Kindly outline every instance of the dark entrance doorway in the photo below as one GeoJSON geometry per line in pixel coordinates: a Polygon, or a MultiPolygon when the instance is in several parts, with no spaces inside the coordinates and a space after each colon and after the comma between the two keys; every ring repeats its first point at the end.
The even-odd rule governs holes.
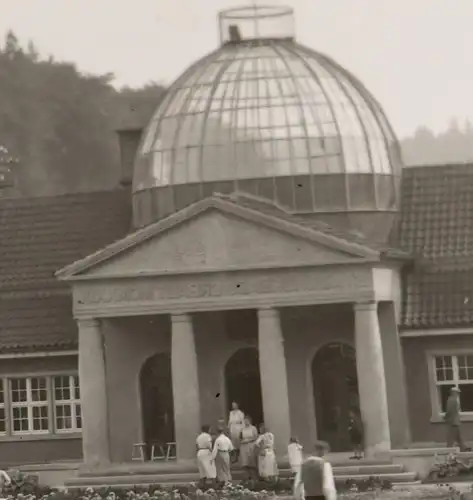
{"type": "Polygon", "coordinates": [[[232,355],[225,367],[226,397],[227,409],[229,410],[233,401],[237,402],[244,413],[250,415],[255,426],[263,422],[263,415],[259,359],[257,348],[242,348],[232,355]]]}
{"type": "Polygon", "coordinates": [[[350,409],[359,412],[359,403],[355,348],[343,343],[331,343],[321,348],[314,357],[312,364],[312,374],[318,438],[328,442],[333,451],[338,452],[351,450],[351,443],[348,430],[350,409]]]}
{"type": "Polygon", "coordinates": [[[142,367],[140,375],[141,397],[144,438],[145,443],[149,444],[164,444],[170,442],[174,442],[174,420],[171,367],[171,358],[169,353],[160,353],[149,358],[142,367]]]}

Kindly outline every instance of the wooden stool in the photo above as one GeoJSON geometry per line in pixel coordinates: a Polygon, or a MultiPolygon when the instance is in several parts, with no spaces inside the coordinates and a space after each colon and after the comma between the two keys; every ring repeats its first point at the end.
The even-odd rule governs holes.
{"type": "Polygon", "coordinates": [[[166,458],[166,454],[164,448],[161,444],[157,443],[152,443],[151,446],[151,461],[158,460],[165,460],[166,458]]]}
{"type": "Polygon", "coordinates": [[[138,460],[143,462],[145,461],[146,447],[146,443],[135,443],[134,445],[133,443],[132,456],[132,460],[134,461],[138,461],[138,460]]]}
{"type": "Polygon", "coordinates": [[[166,460],[176,459],[176,442],[169,442],[167,443],[166,444],[166,460]],[[174,451],[174,454],[171,453],[174,451]]]}

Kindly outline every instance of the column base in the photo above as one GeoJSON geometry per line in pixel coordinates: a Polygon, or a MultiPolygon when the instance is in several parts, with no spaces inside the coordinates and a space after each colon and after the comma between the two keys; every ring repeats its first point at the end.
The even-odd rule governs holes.
{"type": "Polygon", "coordinates": [[[375,460],[389,460],[391,456],[391,449],[389,445],[380,444],[382,445],[378,445],[365,448],[364,454],[365,458],[375,460]]]}

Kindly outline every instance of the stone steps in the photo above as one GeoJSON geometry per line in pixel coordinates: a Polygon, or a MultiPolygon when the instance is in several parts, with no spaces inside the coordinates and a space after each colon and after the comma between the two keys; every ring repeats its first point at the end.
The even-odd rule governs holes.
{"type": "MultiPolygon", "coordinates": [[[[69,489],[90,487],[95,488],[111,487],[122,488],[131,488],[137,485],[167,484],[182,485],[198,481],[199,477],[195,465],[179,466],[175,464],[167,464],[148,466],[144,464],[133,469],[122,467],[104,472],[84,471],[78,476],[67,481],[65,485],[69,489]]],[[[408,483],[416,480],[416,474],[404,471],[402,465],[387,463],[354,463],[334,465],[333,469],[336,482],[344,482],[350,479],[364,480],[374,477],[394,483],[408,483]]],[[[245,477],[241,469],[235,468],[232,472],[234,480],[240,480],[245,477]]],[[[290,477],[291,471],[286,468],[281,468],[280,477],[290,477]]]]}

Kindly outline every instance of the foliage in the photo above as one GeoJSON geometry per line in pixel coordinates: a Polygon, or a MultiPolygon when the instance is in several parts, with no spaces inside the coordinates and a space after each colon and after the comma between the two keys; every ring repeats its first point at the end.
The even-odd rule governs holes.
{"type": "MultiPolygon", "coordinates": [[[[56,61],[52,56],[44,57],[30,40],[24,47],[15,34],[9,30],[0,51],[0,147],[6,148],[10,157],[21,160],[12,166],[20,194],[28,196],[52,195],[77,191],[88,191],[114,188],[119,182],[119,151],[114,129],[121,126],[141,126],[148,121],[163,95],[164,89],[162,85],[151,83],[139,89],[126,88],[119,90],[113,87],[113,74],[94,75],[84,74],[73,63],[56,61]]],[[[405,162],[409,164],[418,164],[473,160],[473,126],[467,122],[463,127],[452,121],[448,130],[436,135],[425,127],[419,128],[414,135],[401,141],[405,162]]],[[[252,169],[252,162],[260,161],[258,151],[248,151],[248,168],[252,169]]],[[[220,157],[208,158],[209,168],[222,168],[220,157]]],[[[221,126],[220,122],[212,124],[209,117],[208,124],[209,129],[221,126]]]]}
{"type": "MultiPolygon", "coordinates": [[[[193,483],[188,485],[150,486],[136,487],[132,490],[124,490],[108,488],[78,490],[68,491],[64,489],[55,491],[39,490],[31,494],[27,493],[8,493],[8,499],[15,500],[148,500],[248,500],[288,499],[292,498],[290,491],[275,491],[269,487],[265,490],[253,491],[241,484],[212,489],[199,488],[199,485],[193,483]]],[[[339,491],[339,498],[345,500],[413,500],[430,499],[471,500],[471,489],[467,492],[462,492],[451,486],[434,486],[436,487],[408,488],[396,490],[369,489],[362,491],[347,490],[339,491]]]]}
{"type": "Polygon", "coordinates": [[[435,481],[449,479],[473,474],[473,467],[458,458],[458,456],[454,453],[452,453],[441,459],[438,455],[435,456],[436,460],[425,481],[435,481]]]}
{"type": "Polygon", "coordinates": [[[73,64],[42,58],[32,41],[24,50],[14,33],[10,31],[0,49],[0,146],[20,161],[15,167],[18,187],[22,195],[49,195],[75,191],[109,189],[117,186],[119,179],[119,170],[117,166],[119,160],[118,143],[113,129],[126,124],[127,116],[132,113],[135,121],[142,123],[147,120],[161,98],[164,88],[157,84],[151,84],[142,89],[117,91],[112,85],[113,75],[84,75],[73,64]]]}
{"type": "Polygon", "coordinates": [[[14,471],[9,471],[9,475],[11,480],[11,484],[4,487],[4,491],[6,494],[18,497],[20,495],[29,495],[42,496],[50,493],[50,488],[41,487],[38,483],[38,476],[34,475],[28,475],[18,470],[14,471]]]}

